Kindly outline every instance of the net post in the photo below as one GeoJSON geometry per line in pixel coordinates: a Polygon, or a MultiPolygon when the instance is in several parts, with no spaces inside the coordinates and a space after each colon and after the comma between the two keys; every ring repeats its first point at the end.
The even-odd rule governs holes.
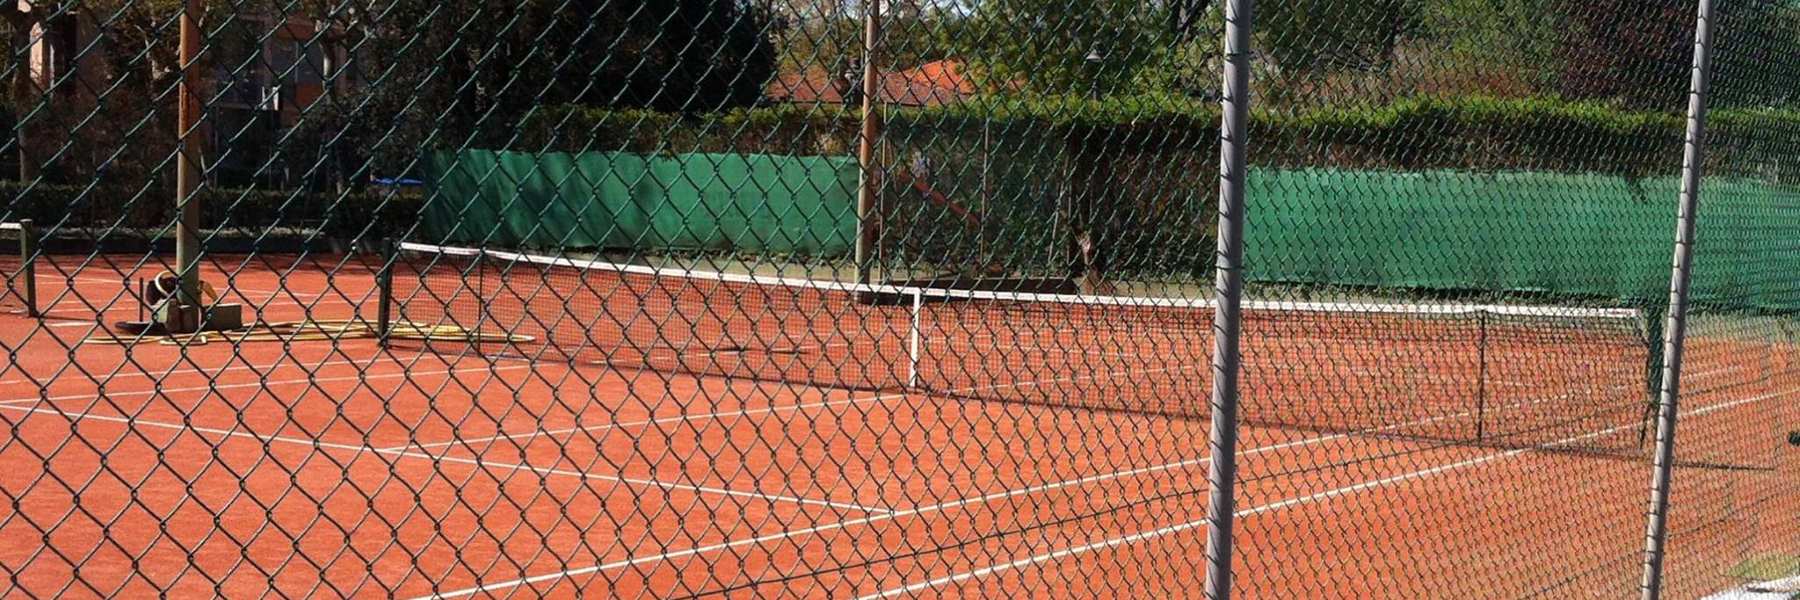
{"type": "Polygon", "coordinates": [[[19,252],[21,261],[18,275],[18,284],[22,289],[22,299],[25,305],[27,317],[37,318],[41,316],[38,306],[38,302],[34,263],[38,252],[37,236],[33,219],[22,219],[18,222],[20,234],[19,252]]]}
{"type": "Polygon", "coordinates": [[[492,328],[502,336],[507,333],[503,326],[490,325],[499,323],[494,313],[494,307],[499,295],[506,286],[501,272],[496,272],[490,287],[489,262],[493,259],[484,243],[476,252],[471,266],[476,271],[476,292],[474,296],[475,309],[473,317],[475,322],[469,325],[465,335],[473,334],[478,349],[485,352],[480,333],[492,328]]]}
{"type": "Polygon", "coordinates": [[[393,282],[393,269],[400,256],[398,245],[389,240],[384,240],[381,244],[381,254],[384,258],[382,266],[377,273],[377,291],[378,297],[376,331],[378,343],[381,347],[388,347],[392,326],[393,282]]]}
{"type": "Polygon", "coordinates": [[[1642,315],[1640,324],[1643,328],[1646,353],[1645,358],[1645,387],[1639,426],[1639,443],[1640,449],[1648,441],[1652,423],[1656,420],[1658,403],[1663,377],[1665,342],[1663,324],[1666,318],[1667,307],[1659,302],[1647,302],[1642,315]]]}
{"type": "Polygon", "coordinates": [[[1641,600],[1660,600],[1668,530],[1667,526],[1679,398],[1696,220],[1697,202],[1702,173],[1712,38],[1714,23],[1713,0],[1699,0],[1690,77],[1690,88],[1681,190],[1664,338],[1664,362],[1657,408],[1658,413],[1653,475],[1651,482],[1641,589],[1641,600]]]}
{"type": "Polygon", "coordinates": [[[912,302],[909,332],[908,369],[908,379],[907,388],[916,389],[919,384],[919,366],[920,362],[923,294],[923,290],[915,287],[912,291],[912,302]]]}
{"type": "Polygon", "coordinates": [[[1478,442],[1485,440],[1485,413],[1487,401],[1488,362],[1487,355],[1488,342],[1489,314],[1488,310],[1476,310],[1478,333],[1477,339],[1478,351],[1478,372],[1476,402],[1476,438],[1478,442]]]}
{"type": "Polygon", "coordinates": [[[1215,300],[1212,405],[1209,439],[1210,444],[1207,561],[1204,597],[1213,600],[1228,600],[1232,590],[1233,517],[1235,510],[1236,453],[1240,364],[1239,339],[1241,329],[1242,261],[1247,155],[1247,125],[1250,96],[1249,84],[1254,0],[1225,0],[1226,42],[1222,100],[1219,214],[1215,274],[1215,300]]]}

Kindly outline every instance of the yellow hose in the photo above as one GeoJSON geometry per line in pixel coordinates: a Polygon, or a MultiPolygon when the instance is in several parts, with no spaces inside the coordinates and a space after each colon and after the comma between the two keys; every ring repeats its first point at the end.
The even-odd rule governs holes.
{"type": "MultiPolygon", "coordinates": [[[[81,343],[128,346],[153,342],[161,345],[188,346],[208,345],[216,340],[239,343],[352,340],[378,337],[379,333],[367,320],[311,320],[276,322],[258,322],[240,330],[203,332],[169,335],[121,337],[110,333],[104,337],[90,337],[81,343]]],[[[455,325],[423,325],[406,321],[390,323],[388,339],[476,343],[532,343],[536,338],[512,333],[471,330],[455,325]]],[[[217,303],[221,297],[211,284],[201,280],[200,291],[204,303],[217,303]]],[[[173,272],[167,271],[153,279],[160,294],[171,294],[175,291],[162,289],[161,282],[177,277],[173,272]]]]}
{"type": "MultiPolygon", "coordinates": [[[[362,320],[305,320],[286,322],[260,322],[241,330],[200,332],[187,334],[127,337],[113,335],[87,338],[83,343],[113,345],[134,345],[153,342],[161,345],[200,346],[218,341],[236,343],[253,343],[307,341],[330,341],[375,338],[379,334],[369,322],[362,320]]],[[[388,339],[476,343],[530,343],[536,340],[533,336],[472,330],[452,325],[422,325],[405,321],[391,323],[388,339]]]]}

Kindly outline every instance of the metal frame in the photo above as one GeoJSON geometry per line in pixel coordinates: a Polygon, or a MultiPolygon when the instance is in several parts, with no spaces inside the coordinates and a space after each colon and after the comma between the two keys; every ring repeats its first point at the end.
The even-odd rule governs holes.
{"type": "Polygon", "coordinates": [[[1713,0],[1699,0],[1691,75],[1679,213],[1676,227],[1668,311],[1666,316],[1662,384],[1657,405],[1657,440],[1650,494],[1641,594],[1642,600],[1660,600],[1668,526],[1667,522],[1680,389],[1697,206],[1703,168],[1708,86],[1710,78],[1712,33],[1714,23],[1713,0]]]}
{"type": "Polygon", "coordinates": [[[1214,330],[1212,409],[1210,437],[1208,545],[1205,597],[1214,600],[1228,600],[1231,592],[1232,543],[1238,424],[1238,381],[1241,370],[1239,344],[1241,326],[1242,266],[1248,107],[1250,99],[1249,79],[1254,0],[1227,0],[1225,7],[1226,34],[1226,58],[1222,106],[1219,216],[1215,273],[1216,308],[1214,330]]]}

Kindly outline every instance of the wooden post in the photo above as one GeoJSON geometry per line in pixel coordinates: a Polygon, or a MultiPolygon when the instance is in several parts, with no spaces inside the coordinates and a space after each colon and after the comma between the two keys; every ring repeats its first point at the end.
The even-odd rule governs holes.
{"type": "Polygon", "coordinates": [[[242,324],[241,305],[216,303],[209,305],[201,293],[200,270],[201,243],[199,229],[201,224],[202,204],[198,191],[202,185],[203,163],[203,144],[199,125],[204,115],[200,97],[204,74],[199,63],[200,47],[203,41],[198,21],[206,0],[186,0],[180,17],[179,64],[182,72],[178,93],[178,159],[176,163],[176,274],[178,282],[175,298],[161,304],[156,320],[166,334],[189,333],[205,329],[222,330],[239,329],[242,324]]]}
{"type": "Polygon", "coordinates": [[[180,19],[179,63],[182,71],[178,92],[178,116],[179,158],[177,162],[176,193],[177,219],[176,230],[176,273],[180,280],[177,304],[196,307],[200,305],[199,264],[200,245],[198,231],[202,206],[197,194],[203,169],[198,127],[202,109],[199,98],[201,82],[198,61],[201,39],[197,18],[204,0],[186,0],[180,19]]]}
{"type": "Polygon", "coordinates": [[[860,283],[871,283],[873,262],[878,256],[881,233],[880,217],[877,210],[880,181],[880,171],[877,162],[875,143],[881,129],[879,68],[878,64],[881,29],[880,16],[882,0],[865,0],[864,23],[864,50],[863,54],[861,126],[858,153],[860,172],[860,182],[857,207],[858,231],[854,257],[860,283]]]}

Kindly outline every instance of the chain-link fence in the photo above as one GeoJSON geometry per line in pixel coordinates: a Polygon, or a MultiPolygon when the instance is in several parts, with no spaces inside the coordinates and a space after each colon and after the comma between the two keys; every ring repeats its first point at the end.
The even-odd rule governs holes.
{"type": "Polygon", "coordinates": [[[1700,598],[1800,576],[1800,320],[1800,7],[1783,0],[765,0],[246,0],[23,0],[0,5],[7,41],[0,182],[0,596],[711,597],[1111,596],[1184,597],[1700,598]]]}

